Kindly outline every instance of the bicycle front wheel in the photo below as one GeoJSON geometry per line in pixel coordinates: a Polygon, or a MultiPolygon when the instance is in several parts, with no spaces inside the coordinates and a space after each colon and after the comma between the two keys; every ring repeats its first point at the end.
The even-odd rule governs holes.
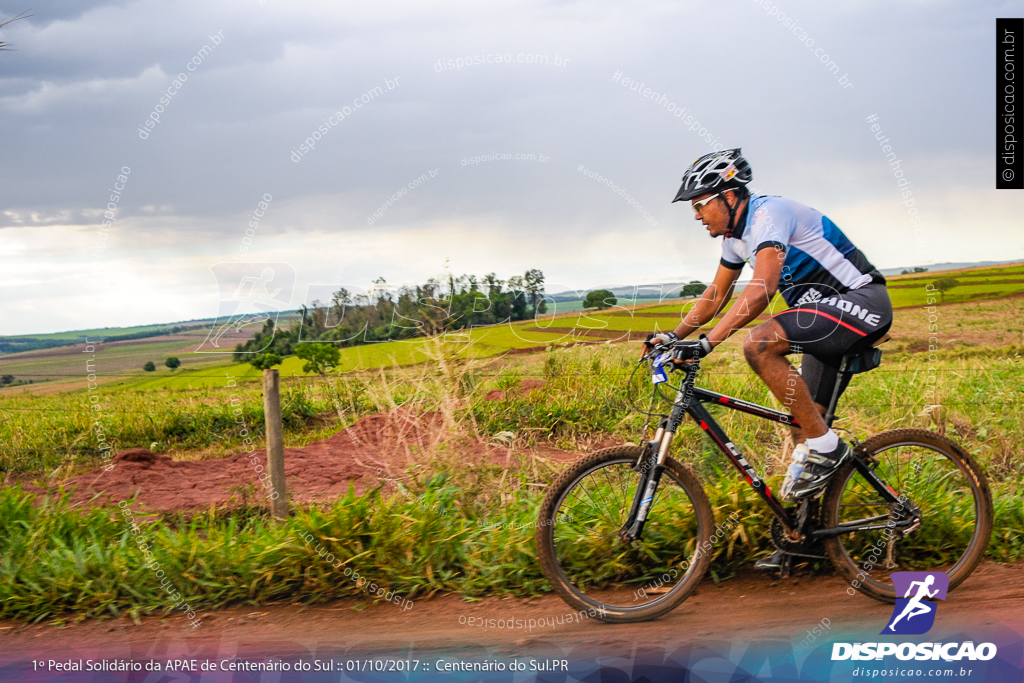
{"type": "Polygon", "coordinates": [[[953,441],[941,435],[921,429],[898,429],[874,436],[860,446],[864,453],[877,461],[875,473],[900,496],[904,496],[920,510],[920,525],[903,532],[897,523],[911,519],[904,505],[887,503],[850,462],[842,466],[828,486],[822,502],[822,520],[826,529],[845,524],[885,525],[878,529],[854,532],[826,540],[825,546],[832,563],[847,579],[853,589],[883,602],[894,602],[897,597],[888,575],[900,571],[943,571],[948,575],[950,591],[964,581],[981,561],[989,541],[993,524],[993,504],[986,476],[971,456],[953,441]]]}
{"type": "Polygon", "coordinates": [[[624,543],[619,534],[629,515],[641,474],[633,468],[643,452],[639,446],[621,446],[604,449],[578,459],[552,483],[543,503],[536,533],[537,550],[542,569],[555,591],[576,610],[588,610],[590,616],[610,622],[624,623],[652,619],[667,613],[688,597],[700,582],[711,559],[709,542],[714,522],[710,504],[696,476],[688,468],[669,457],[640,539],[624,543]]]}

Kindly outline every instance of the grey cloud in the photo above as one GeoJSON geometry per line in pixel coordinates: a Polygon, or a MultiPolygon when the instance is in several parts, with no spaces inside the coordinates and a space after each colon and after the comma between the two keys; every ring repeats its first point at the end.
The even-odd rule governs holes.
{"type": "MultiPolygon", "coordinates": [[[[94,225],[122,165],[133,169],[117,209],[125,246],[233,239],[257,196],[274,195],[263,235],[326,233],[343,239],[386,230],[430,231],[432,225],[485,223],[515,232],[526,245],[546,237],[644,233],[652,227],[632,205],[576,170],[580,164],[609,178],[636,198],[680,246],[694,231],[687,208],[669,203],[687,164],[710,147],[662,105],[611,80],[616,71],[672,98],[726,146],[741,146],[753,163],[756,187],[810,203],[828,213],[863,203],[893,200],[889,215],[899,217],[891,176],[863,117],[876,113],[920,190],[940,198],[950,187],[990,188],[990,36],[994,17],[1011,5],[780,2],[855,85],[843,90],[813,52],[753,0],[704,5],[407,3],[363,4],[256,2],[245,4],[145,2],[53,3],[3,32],[19,51],[0,55],[0,125],[7,134],[0,180],[4,203],[0,226],[94,225]],[[225,37],[174,95],[147,140],[136,133],[174,78],[221,28],[225,37]],[[570,60],[564,67],[513,62],[436,70],[437,62],[497,53],[546,55],[570,60]],[[352,110],[296,164],[289,156],[324,120],[347,106],[352,110]],[[437,177],[404,195],[370,227],[366,218],[428,169],[440,169],[437,177]],[[462,166],[462,158],[497,153],[533,153],[551,157],[545,164],[510,159],[462,166]],[[354,100],[397,76],[402,85],[357,108],[354,100]]],[[[502,270],[500,259],[485,270],[502,270]]]]}

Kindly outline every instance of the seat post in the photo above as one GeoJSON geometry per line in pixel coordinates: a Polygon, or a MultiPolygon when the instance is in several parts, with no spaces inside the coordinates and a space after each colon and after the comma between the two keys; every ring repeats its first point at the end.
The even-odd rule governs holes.
{"type": "Polygon", "coordinates": [[[831,428],[833,422],[835,417],[835,411],[840,393],[840,390],[844,377],[847,373],[847,369],[850,362],[851,356],[848,354],[843,356],[840,367],[837,372],[835,384],[828,408],[824,418],[827,427],[831,428]]]}
{"type": "Polygon", "coordinates": [[[836,381],[831,399],[824,420],[830,429],[834,419],[841,388],[844,384],[848,385],[854,374],[865,372],[880,366],[882,352],[878,347],[883,343],[889,340],[891,336],[887,334],[873,342],[870,348],[859,351],[845,354],[842,358],[840,366],[837,372],[836,381]]]}

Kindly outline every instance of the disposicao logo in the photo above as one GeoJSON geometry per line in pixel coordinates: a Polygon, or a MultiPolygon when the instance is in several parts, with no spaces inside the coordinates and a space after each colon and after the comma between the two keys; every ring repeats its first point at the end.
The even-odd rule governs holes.
{"type": "Polygon", "coordinates": [[[896,634],[903,635],[919,635],[928,632],[933,626],[938,604],[932,600],[946,600],[949,577],[943,572],[896,572],[890,575],[894,585],[897,596],[903,595],[902,599],[897,597],[891,620],[881,632],[882,635],[896,634]]]}
{"type": "MultiPolygon", "coordinates": [[[[890,575],[897,594],[904,596],[897,599],[890,620],[881,635],[919,635],[928,632],[934,624],[938,604],[932,600],[945,600],[948,589],[948,576],[941,572],[897,572],[890,575]]],[[[981,643],[976,646],[972,641],[960,642],[939,643],[833,643],[832,660],[879,660],[894,654],[898,660],[945,661],[975,660],[988,661],[997,655],[997,647],[992,643],[981,643]]]]}

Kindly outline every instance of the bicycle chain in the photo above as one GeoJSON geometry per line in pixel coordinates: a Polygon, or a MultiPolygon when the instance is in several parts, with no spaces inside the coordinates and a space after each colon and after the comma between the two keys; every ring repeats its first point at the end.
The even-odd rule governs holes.
{"type": "Polygon", "coordinates": [[[770,526],[770,535],[773,543],[777,549],[791,555],[819,559],[827,559],[822,541],[808,543],[791,540],[787,529],[777,517],[773,517],[770,526]]]}

